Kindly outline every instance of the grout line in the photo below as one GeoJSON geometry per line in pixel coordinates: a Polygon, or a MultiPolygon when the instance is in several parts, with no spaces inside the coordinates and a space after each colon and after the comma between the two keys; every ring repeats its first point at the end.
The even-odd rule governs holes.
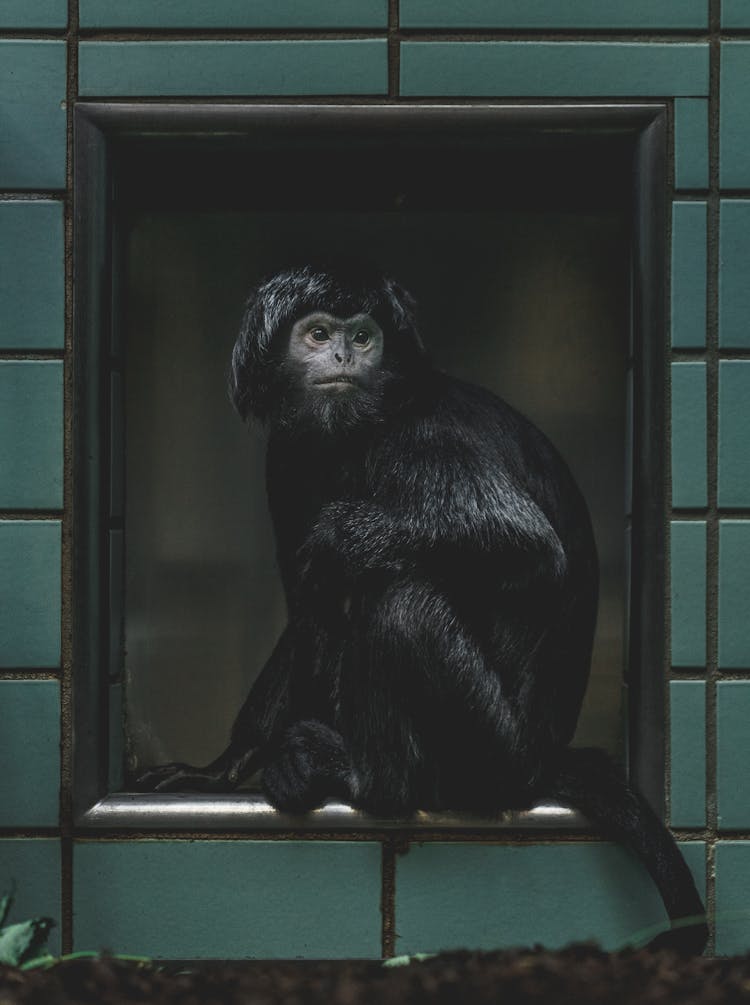
{"type": "Polygon", "coordinates": [[[0,192],[0,202],[9,201],[26,201],[30,202],[39,201],[52,201],[65,202],[67,198],[67,193],[63,190],[58,189],[40,190],[16,190],[12,188],[8,188],[0,192]]]}
{"type": "MultiPolygon", "coordinates": [[[[672,454],[672,365],[668,347],[664,357],[662,381],[664,390],[664,429],[661,434],[661,440],[664,447],[664,538],[663,627],[665,642],[663,649],[662,676],[662,693],[664,730],[662,775],[664,818],[667,822],[671,820],[671,781],[672,777],[671,748],[671,654],[672,620],[671,514],[673,493],[672,454]]],[[[672,319],[673,261],[674,183],[676,174],[675,155],[675,102],[670,102],[668,114],[666,181],[668,187],[664,262],[664,307],[666,323],[665,339],[669,348],[672,336],[671,323],[672,319]]]]}
{"type": "MultiPolygon", "coordinates": [[[[525,29],[511,28],[432,28],[401,29],[405,40],[424,42],[475,42],[490,41],[513,42],[560,42],[588,44],[592,42],[626,43],[666,43],[680,45],[687,43],[708,43],[711,37],[704,28],[648,32],[641,28],[620,30],[542,27],[525,29]]],[[[369,28],[251,28],[167,28],[151,27],[124,29],[89,28],[80,30],[79,35],[84,42],[128,42],[132,43],[182,41],[319,41],[381,38],[391,31],[390,17],[388,25],[369,28]]]]}
{"type": "Polygon", "coordinates": [[[400,91],[400,39],[399,30],[400,8],[400,0],[388,0],[388,98],[397,98],[400,91]]]}
{"type": "Polygon", "coordinates": [[[31,510],[33,511],[22,510],[0,509],[0,520],[7,521],[21,521],[25,522],[32,521],[39,522],[60,521],[63,515],[63,510],[31,510]]]}
{"type": "Polygon", "coordinates": [[[307,41],[318,42],[335,41],[384,40],[389,29],[387,26],[369,28],[339,28],[317,29],[292,28],[288,29],[250,28],[207,29],[145,28],[141,30],[128,30],[84,29],[78,32],[82,43],[121,42],[136,44],[179,42],[284,42],[307,41]]]}
{"type": "Polygon", "coordinates": [[[717,766],[716,723],[718,559],[717,468],[718,374],[718,272],[719,202],[720,0],[709,0],[711,35],[709,73],[709,189],[707,199],[707,332],[706,341],[707,405],[707,475],[708,505],[706,517],[707,533],[706,566],[706,876],[706,905],[711,931],[707,953],[716,953],[716,894],[714,868],[717,832],[716,777],[717,766]]]}
{"type": "Polygon", "coordinates": [[[387,839],[382,841],[382,876],[381,899],[382,930],[381,941],[382,958],[386,959],[395,956],[395,942],[396,938],[395,921],[396,860],[397,848],[394,839],[387,839]]]}
{"type": "Polygon", "coordinates": [[[40,680],[55,681],[60,679],[60,671],[56,669],[46,668],[31,668],[9,669],[3,668],[0,672],[0,681],[19,681],[40,680]]]}
{"type": "Polygon", "coordinates": [[[61,891],[61,937],[63,954],[73,950],[73,821],[72,772],[72,676],[73,654],[72,623],[73,599],[72,566],[73,435],[72,424],[74,388],[73,375],[73,243],[74,209],[73,203],[74,133],[73,112],[78,90],[78,0],[69,0],[69,14],[67,36],[67,78],[66,97],[67,119],[66,150],[66,182],[69,195],[65,202],[64,226],[65,246],[64,260],[65,276],[64,449],[62,552],[62,589],[61,640],[62,664],[61,687],[61,777],[60,781],[61,891]]]}

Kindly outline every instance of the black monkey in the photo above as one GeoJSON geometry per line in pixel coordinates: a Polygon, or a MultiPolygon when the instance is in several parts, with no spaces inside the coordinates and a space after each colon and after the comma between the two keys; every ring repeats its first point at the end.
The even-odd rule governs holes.
{"type": "Polygon", "coordinates": [[[706,940],[703,905],[687,866],[667,829],[601,750],[570,748],[588,677],[598,598],[598,564],[588,510],[568,468],[542,433],[500,398],[432,369],[417,332],[413,298],[392,280],[361,270],[351,275],[305,267],[282,272],[258,286],[248,301],[232,360],[231,393],[239,415],[268,422],[267,486],[289,616],[288,624],[239,713],[226,751],[206,768],[175,764],[152,768],[138,782],[143,789],[229,790],[260,766],[264,790],[274,807],[302,813],[334,796],[378,815],[407,816],[418,808],[494,812],[553,797],[578,809],[607,835],[626,843],[639,854],[658,887],[671,919],[701,918],[666,934],[661,942],[700,952],[706,940]]]}

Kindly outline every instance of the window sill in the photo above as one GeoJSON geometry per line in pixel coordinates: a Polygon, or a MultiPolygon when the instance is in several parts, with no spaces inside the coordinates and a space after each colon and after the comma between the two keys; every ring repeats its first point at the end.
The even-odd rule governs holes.
{"type": "Polygon", "coordinates": [[[551,803],[539,804],[529,809],[507,811],[492,817],[453,812],[418,812],[411,818],[384,819],[368,815],[345,804],[331,801],[304,816],[277,812],[263,796],[254,793],[218,795],[186,793],[153,794],[117,793],[103,798],[80,815],[77,822],[80,826],[100,829],[215,830],[317,831],[326,832],[336,830],[351,831],[394,830],[423,831],[440,830],[493,831],[540,830],[587,830],[587,820],[574,810],[551,803]]]}

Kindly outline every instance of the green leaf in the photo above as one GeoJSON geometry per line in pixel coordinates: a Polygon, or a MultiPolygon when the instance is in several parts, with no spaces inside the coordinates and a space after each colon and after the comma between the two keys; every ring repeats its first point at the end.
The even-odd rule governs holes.
{"type": "Polygon", "coordinates": [[[437,954],[427,953],[417,953],[412,955],[403,955],[390,958],[383,961],[382,966],[388,968],[393,968],[407,966],[414,962],[422,962],[434,958],[437,954]]]}
{"type": "Polygon", "coordinates": [[[51,918],[40,918],[11,925],[0,929],[0,963],[18,966],[26,959],[37,955],[46,943],[50,929],[55,925],[51,918]]]}
{"type": "Polygon", "coordinates": [[[15,892],[13,889],[0,898],[0,927],[4,925],[13,902],[15,892]]]}

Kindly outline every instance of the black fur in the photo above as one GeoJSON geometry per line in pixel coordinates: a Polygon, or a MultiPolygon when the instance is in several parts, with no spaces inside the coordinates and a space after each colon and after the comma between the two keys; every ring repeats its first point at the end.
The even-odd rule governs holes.
{"type": "MultiPolygon", "coordinates": [[[[334,796],[378,815],[406,816],[419,808],[495,812],[552,796],[577,807],[607,834],[627,843],[641,856],[659,888],[671,918],[704,914],[692,877],[669,833],[601,751],[569,750],[588,678],[598,596],[597,556],[587,507],[567,467],[542,433],[501,399],[432,369],[416,332],[413,299],[392,281],[367,275],[353,278],[302,268],[275,275],[250,296],[232,361],[231,393],[239,414],[270,421],[267,484],[290,623],[236,718],[228,751],[204,769],[173,765],[155,769],[143,778],[145,787],[227,789],[260,765],[267,797],[280,809],[301,813],[334,796]],[[386,333],[379,378],[346,405],[312,394],[298,373],[285,370],[285,340],[294,321],[318,309],[343,318],[366,311],[386,333]]],[[[707,933],[702,921],[669,933],[674,944],[699,952],[707,933]]]]}

